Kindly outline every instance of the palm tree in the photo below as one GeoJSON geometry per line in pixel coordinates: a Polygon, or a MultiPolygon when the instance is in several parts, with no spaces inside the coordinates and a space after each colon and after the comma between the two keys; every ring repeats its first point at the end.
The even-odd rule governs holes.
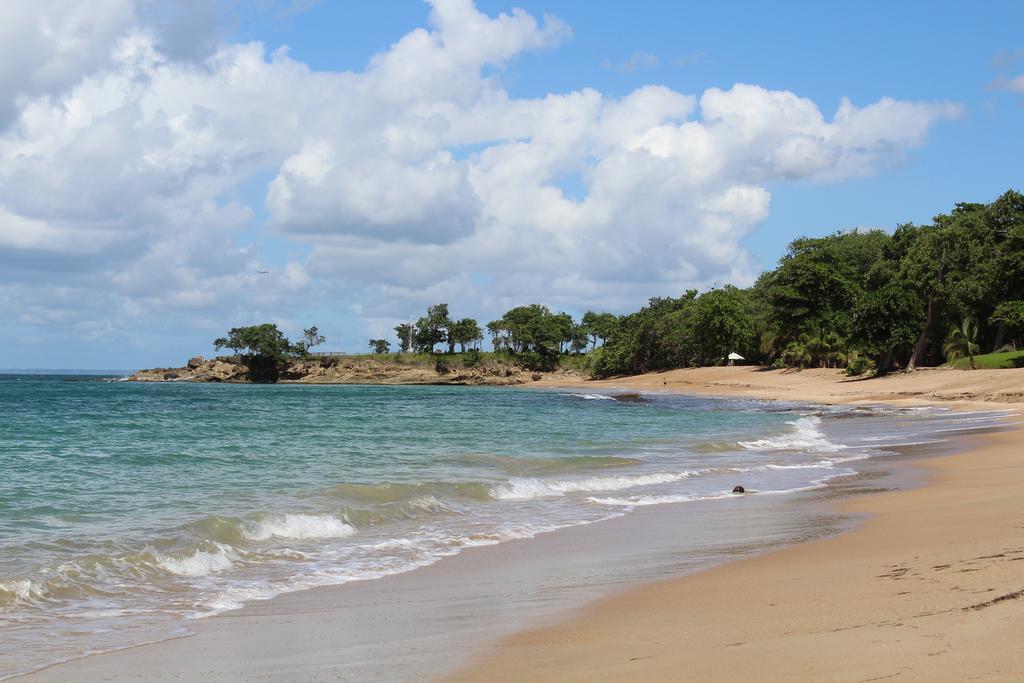
{"type": "Polygon", "coordinates": [[[805,345],[799,341],[792,341],[784,349],[781,356],[786,366],[792,368],[805,368],[813,364],[813,359],[812,355],[805,345]]]}
{"type": "Polygon", "coordinates": [[[968,356],[970,360],[970,366],[972,370],[977,369],[974,357],[975,352],[980,348],[976,342],[978,334],[978,325],[970,318],[965,318],[959,326],[952,326],[943,349],[947,357],[947,361],[951,363],[960,358],[968,356]]]}

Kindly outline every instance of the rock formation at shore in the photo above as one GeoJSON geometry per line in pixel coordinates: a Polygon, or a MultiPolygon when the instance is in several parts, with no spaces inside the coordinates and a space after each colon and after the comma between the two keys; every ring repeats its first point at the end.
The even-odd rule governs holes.
{"type": "MultiPolygon", "coordinates": [[[[370,359],[363,357],[334,356],[328,358],[285,361],[279,365],[277,382],[284,383],[337,384],[439,384],[496,386],[517,385],[544,379],[567,378],[578,376],[570,371],[540,373],[507,363],[487,362],[471,368],[445,365],[441,360],[433,367],[420,364],[408,364],[388,359],[370,359]]],[[[128,381],[159,382],[213,382],[248,383],[252,381],[250,367],[243,356],[220,356],[210,359],[198,356],[190,359],[185,366],[139,370],[129,377],[128,381]]]]}

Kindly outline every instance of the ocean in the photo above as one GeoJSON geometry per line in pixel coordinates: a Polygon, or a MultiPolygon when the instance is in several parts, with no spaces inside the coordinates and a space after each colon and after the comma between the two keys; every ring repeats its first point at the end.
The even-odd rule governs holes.
{"type": "MultiPolygon", "coordinates": [[[[736,484],[757,496],[798,496],[912,445],[940,442],[959,433],[995,426],[1007,413],[998,410],[958,413],[938,408],[825,407],[802,404],[670,395],[480,387],[157,384],[117,382],[82,376],[0,375],[0,678],[35,669],[50,663],[185,633],[195,620],[294,591],[406,573],[469,549],[623,517],[645,507],[733,499],[736,484]]],[[[734,513],[714,534],[726,539],[737,521],[734,513]]],[[[680,537],[678,551],[686,553],[688,538],[680,537]]]]}

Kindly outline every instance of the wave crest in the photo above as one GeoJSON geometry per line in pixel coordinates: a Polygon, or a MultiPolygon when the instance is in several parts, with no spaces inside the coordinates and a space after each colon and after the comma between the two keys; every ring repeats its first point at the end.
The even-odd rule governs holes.
{"type": "Polygon", "coordinates": [[[265,541],[273,538],[288,539],[306,539],[341,538],[353,535],[356,531],[351,525],[333,515],[314,515],[295,514],[272,515],[246,524],[241,531],[244,537],[253,541],[265,541]]]}
{"type": "Polygon", "coordinates": [[[692,471],[685,471],[678,473],[658,473],[630,476],[599,477],[571,480],[544,480],[533,478],[520,478],[492,486],[491,491],[493,497],[498,500],[524,500],[565,495],[572,492],[591,492],[612,491],[636,487],[675,482],[700,473],[692,471]]]}
{"type": "Polygon", "coordinates": [[[215,542],[213,551],[197,549],[190,554],[183,556],[168,555],[160,553],[155,554],[156,564],[172,574],[185,577],[199,577],[222,571],[231,568],[238,556],[232,547],[215,542]]]}
{"type": "Polygon", "coordinates": [[[806,416],[786,423],[793,427],[792,431],[773,437],[751,441],[741,441],[737,444],[745,449],[757,451],[770,450],[797,450],[823,452],[830,452],[840,450],[845,447],[831,442],[819,428],[822,419],[816,416],[806,416]]]}

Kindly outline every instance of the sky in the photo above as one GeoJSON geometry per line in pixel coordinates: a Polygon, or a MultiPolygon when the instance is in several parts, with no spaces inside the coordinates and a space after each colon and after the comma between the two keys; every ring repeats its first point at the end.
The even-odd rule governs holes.
{"type": "Polygon", "coordinates": [[[134,369],[179,364],[189,355],[214,353],[210,341],[235,326],[275,321],[289,336],[317,324],[329,349],[363,353],[371,336],[393,339],[393,325],[422,315],[428,305],[447,301],[454,316],[493,320],[513,306],[537,302],[578,315],[588,309],[627,313],[655,297],[730,283],[746,287],[781,257],[791,239],[857,227],[890,229],[902,222],[924,223],[962,201],[989,202],[1008,189],[1023,189],[1024,4],[1017,2],[661,2],[599,3],[571,0],[390,0],[385,3],[302,0],[11,0],[0,9],[0,367],[134,369]]]}

